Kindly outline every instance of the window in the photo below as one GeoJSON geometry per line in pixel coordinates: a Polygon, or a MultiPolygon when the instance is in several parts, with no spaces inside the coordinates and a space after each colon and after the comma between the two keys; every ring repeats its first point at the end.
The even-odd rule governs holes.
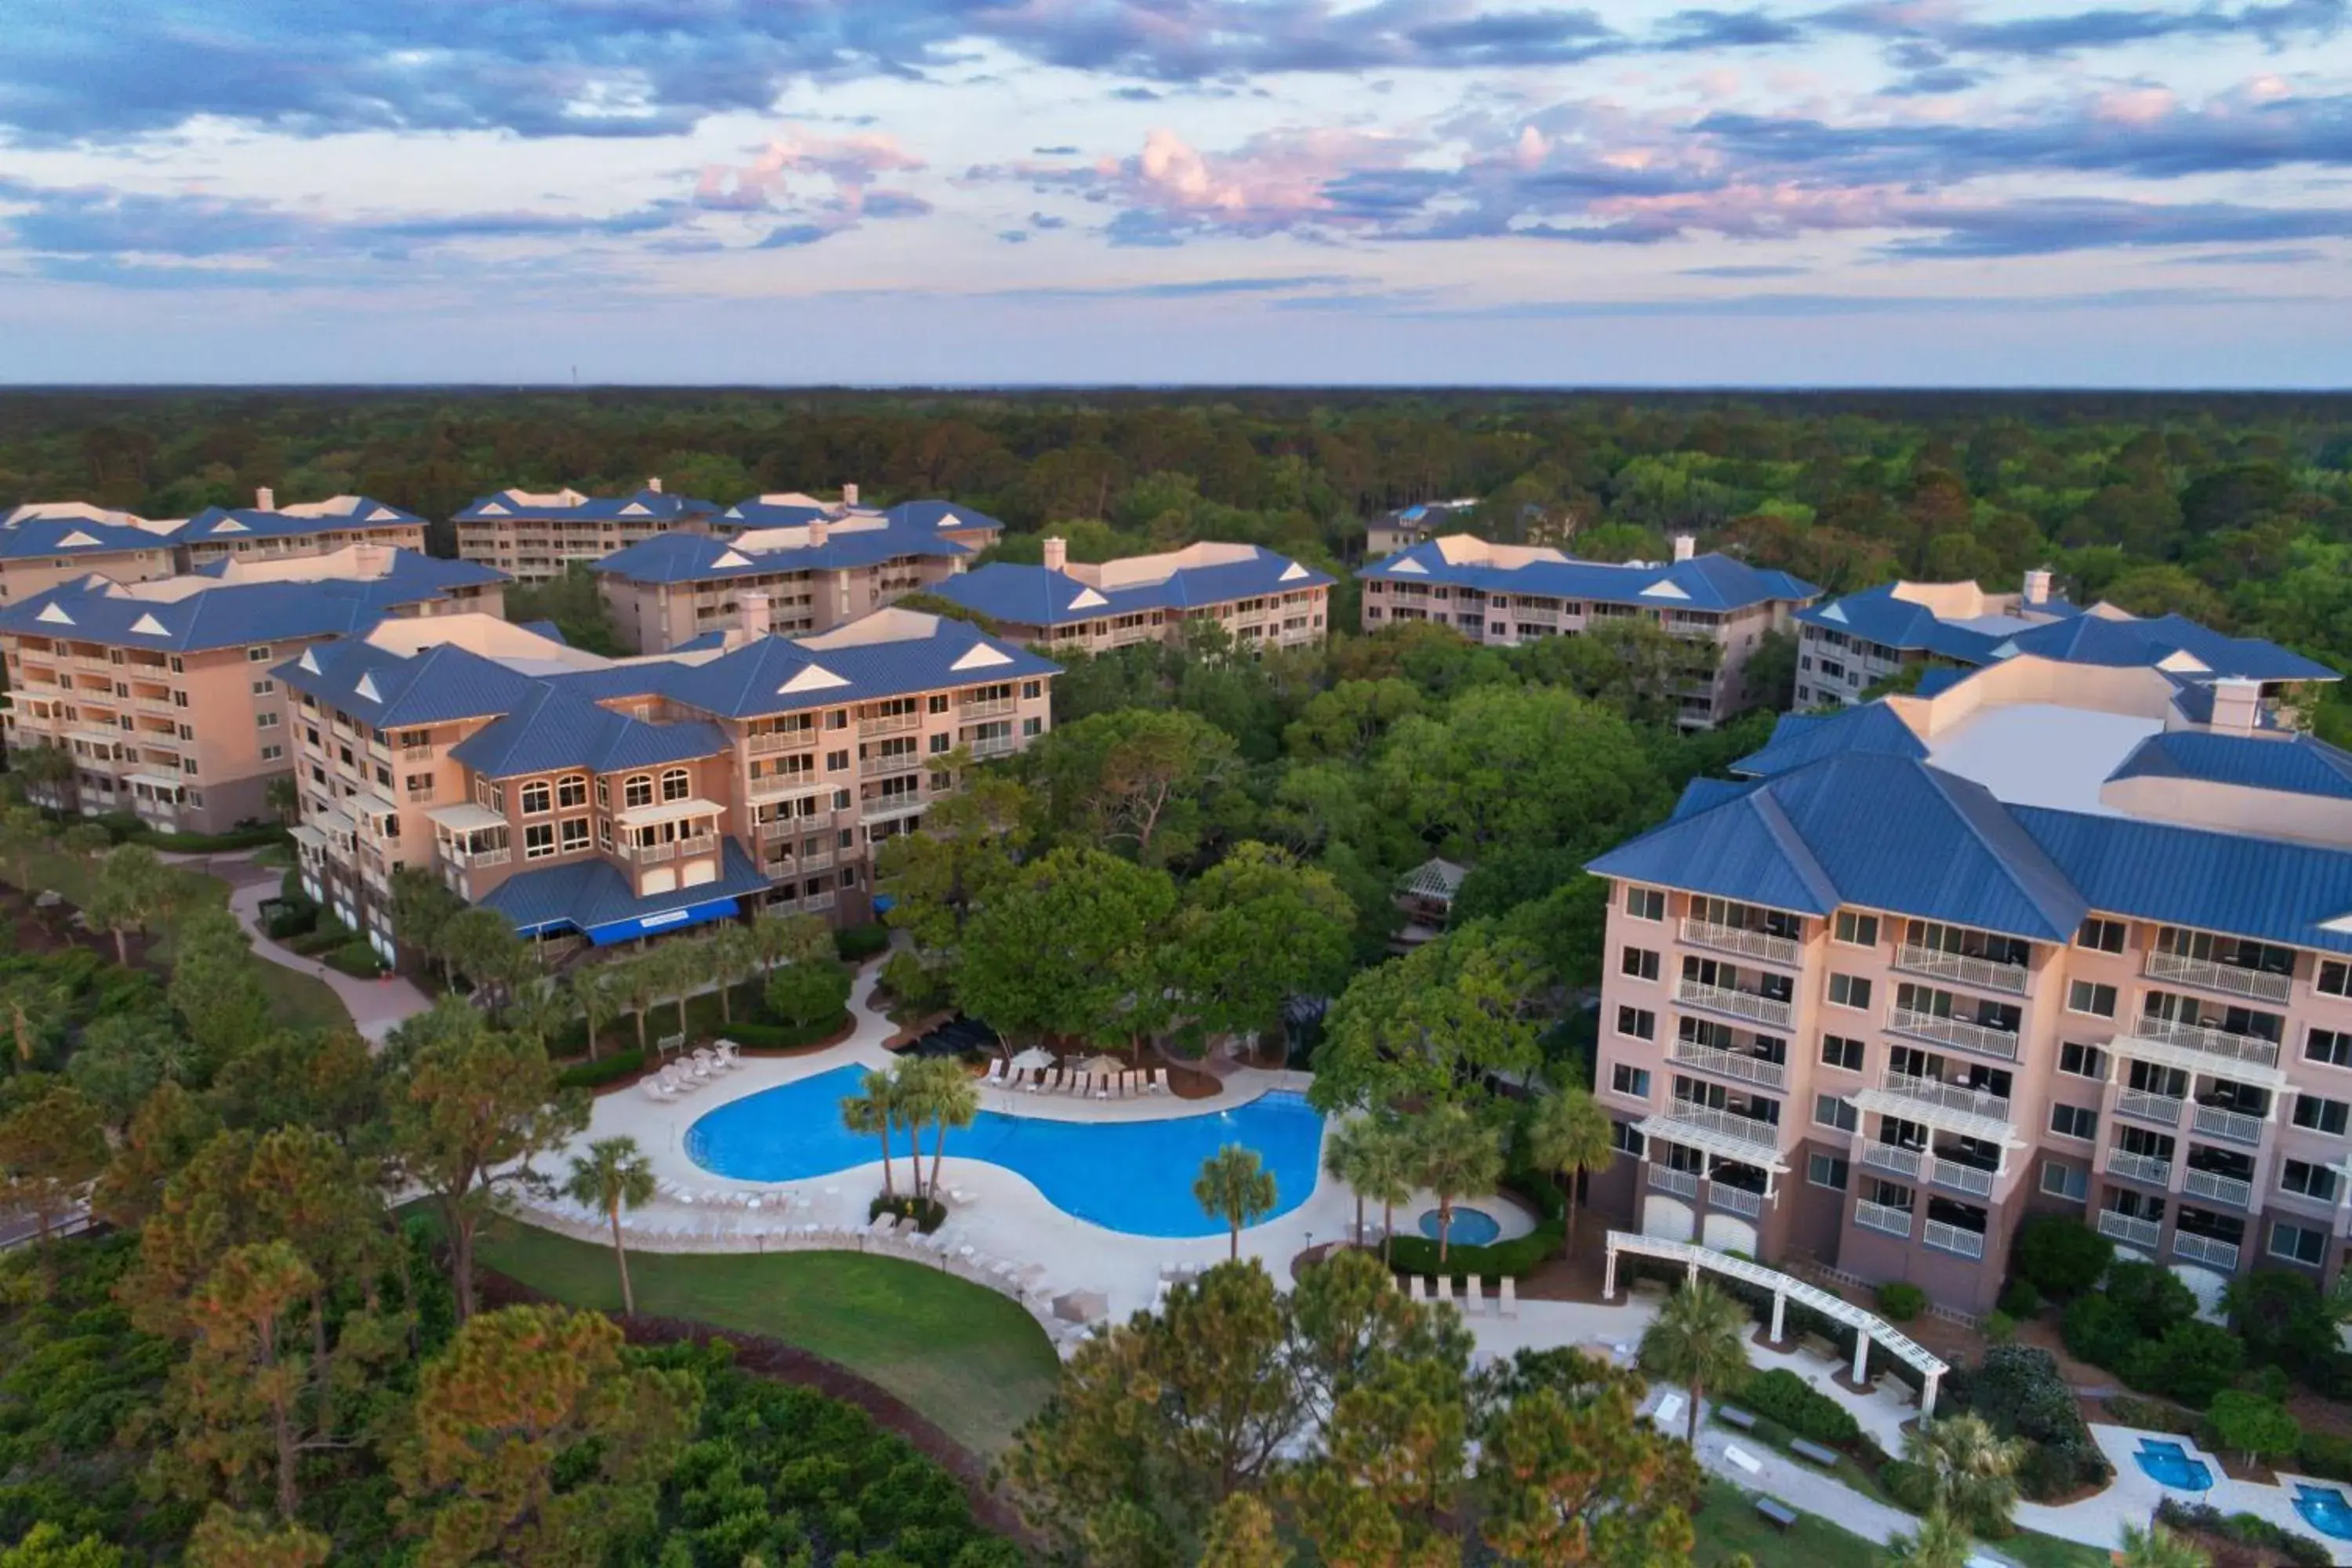
{"type": "Polygon", "coordinates": [[[588,848],[590,840],[589,820],[585,817],[564,819],[560,825],[562,851],[566,854],[583,852],[588,848]]]}
{"type": "Polygon", "coordinates": [[[1612,1065],[1612,1086],[1613,1091],[1621,1095],[1647,1100],[1651,1091],[1651,1075],[1648,1070],[1635,1068],[1622,1062],[1612,1065]]]}
{"type": "Polygon", "coordinates": [[[651,805],[653,801],[653,783],[650,775],[639,774],[631,776],[624,781],[623,796],[625,808],[633,809],[651,805]]]}
{"type": "Polygon", "coordinates": [[[944,753],[951,749],[953,738],[945,732],[932,734],[929,739],[929,752],[933,754],[944,753]]]}
{"type": "Polygon", "coordinates": [[[2113,1019],[2116,1010],[2116,990],[2114,985],[2076,980],[2070,983],[2067,1000],[2067,1009],[2072,1012],[2113,1019]]]}
{"type": "Polygon", "coordinates": [[[2126,943],[2126,927],[2124,922],[2095,918],[2084,920],[2074,941],[2076,946],[2090,950],[2119,954],[2125,951],[2126,943]]]}
{"type": "Polygon", "coordinates": [[[850,753],[845,750],[827,752],[825,764],[827,772],[845,772],[850,764],[850,753]]]}
{"type": "Polygon", "coordinates": [[[2352,964],[2343,961],[2323,961],[2318,965],[2315,984],[2318,992],[2337,996],[2352,995],[2352,964]]]}
{"type": "Polygon", "coordinates": [[[2343,1101],[2329,1100],[2307,1094],[2299,1094],[2293,1113],[2293,1124],[2301,1129],[2316,1131],[2332,1135],[2341,1135],[2346,1132],[2348,1121],[2352,1121],[2352,1108],[2343,1101]]]}
{"type": "Polygon", "coordinates": [[[2067,1075],[2104,1081],[2107,1077],[2107,1054],[2093,1046],[2070,1042],[2062,1044],[2059,1071],[2067,1075]]]}
{"type": "Polygon", "coordinates": [[[587,796],[587,782],[584,775],[572,774],[560,779],[557,784],[557,805],[563,809],[578,809],[585,806],[587,796]]]}
{"type": "Polygon", "coordinates": [[[2308,1060],[2334,1067],[2352,1067],[2352,1031],[2345,1031],[2313,1028],[2307,1034],[2305,1056],[2308,1060]]]}
{"type": "Polygon", "coordinates": [[[1654,982],[1660,977],[1660,955],[1657,952],[1629,946],[1622,950],[1621,972],[1628,976],[1644,981],[1654,982]]]}
{"type": "Polygon", "coordinates": [[[528,860],[547,858],[556,854],[556,830],[552,824],[538,823],[526,826],[524,832],[525,857],[528,860]]]}
{"type": "Polygon", "coordinates": [[[1822,1038],[1821,1058],[1824,1065],[1848,1071],[1860,1072],[1864,1069],[1865,1047],[1862,1040],[1825,1034],[1822,1038]]]}
{"type": "Polygon", "coordinates": [[[272,648],[267,645],[258,645],[247,647],[247,654],[249,662],[265,662],[272,657],[272,648]]]}
{"type": "Polygon", "coordinates": [[[609,809],[610,804],[609,784],[607,779],[600,776],[594,780],[594,793],[596,804],[599,809],[609,809]]]}
{"type": "Polygon", "coordinates": [[[1807,1175],[1808,1184],[1815,1186],[1840,1191],[1845,1190],[1849,1183],[1849,1165],[1845,1159],[1818,1152],[1809,1155],[1807,1175]]]}
{"type": "Polygon", "coordinates": [[[1830,975],[1828,984],[1828,999],[1832,1005],[1865,1011],[1871,1005],[1872,983],[1866,978],[1833,973],[1830,975]]]}
{"type": "Polygon", "coordinates": [[[1043,720],[1036,718],[1028,718],[1022,721],[1022,734],[1025,737],[1035,737],[1043,733],[1043,720]]]}
{"type": "Polygon", "coordinates": [[[1834,929],[1834,940],[1843,944],[1867,947],[1877,946],[1880,922],[1875,915],[1843,910],[1836,915],[1834,929]]]}
{"type": "Polygon", "coordinates": [[[1042,681],[1033,679],[1023,682],[1021,696],[1025,700],[1036,700],[1042,693],[1042,681]]]}
{"type": "Polygon", "coordinates": [[[2042,1167],[2040,1187],[2043,1194],[2074,1201],[2084,1201],[2087,1198],[2088,1172],[2083,1168],[2072,1166],[2054,1161],[2045,1161],[2042,1167]]]}
{"type": "Polygon", "coordinates": [[[673,768],[665,771],[661,776],[661,797],[666,802],[688,799],[691,793],[691,774],[686,768],[673,768]]]}
{"type": "Polygon", "coordinates": [[[276,691],[276,684],[273,679],[257,679],[251,683],[251,691],[254,696],[264,697],[274,695],[276,691]]]}
{"type": "Polygon", "coordinates": [[[849,725],[849,714],[846,709],[829,710],[826,715],[825,727],[829,730],[846,730],[849,725]]]}
{"type": "Polygon", "coordinates": [[[599,848],[606,852],[611,852],[614,848],[614,837],[609,819],[599,816],[596,820],[599,848]]]}
{"type": "Polygon", "coordinates": [[[1822,1092],[1815,1097],[1812,1118],[1815,1124],[1845,1132],[1855,1131],[1859,1123],[1859,1110],[1836,1095],[1822,1092]]]}
{"type": "Polygon", "coordinates": [[[260,761],[268,762],[281,760],[286,752],[283,744],[264,744],[259,751],[260,761]]]}
{"type": "Polygon", "coordinates": [[[927,712],[935,715],[949,712],[950,700],[946,694],[932,694],[927,699],[927,712]]]}
{"type": "Polygon", "coordinates": [[[2050,1129],[2054,1135],[2088,1142],[2095,1138],[2097,1120],[2096,1111],[2089,1108],[2061,1104],[2053,1104],[2050,1119],[2050,1129]]]}
{"type": "Polygon", "coordinates": [[[1655,1016],[1652,1011],[1620,1005],[1617,1016],[1617,1032],[1621,1035],[1648,1040],[1655,1037],[1655,1016]]]}
{"type": "Polygon", "coordinates": [[[488,808],[502,815],[506,812],[506,792],[503,784],[493,782],[488,785],[488,808]]]}
{"type": "Polygon", "coordinates": [[[270,730],[279,727],[281,716],[277,710],[265,710],[256,715],[257,728],[263,730],[270,730]]]}
{"type": "Polygon", "coordinates": [[[1665,895],[1662,889],[1635,887],[1628,887],[1625,898],[1625,910],[1631,917],[1648,921],[1662,921],[1665,914],[1665,895]]]}
{"type": "Polygon", "coordinates": [[[542,816],[551,813],[553,808],[553,793],[550,782],[542,779],[526,781],[520,787],[520,801],[521,812],[526,816],[542,816]]]}
{"type": "Polygon", "coordinates": [[[2269,1251],[2273,1258],[2310,1267],[2319,1267],[2324,1261],[2326,1250],[2326,1233],[2321,1229],[2277,1222],[2272,1226],[2269,1251]]]}
{"type": "Polygon", "coordinates": [[[2335,1199],[2337,1177],[2332,1168],[2288,1158],[2281,1163],[2280,1190],[2331,1204],[2335,1199]]]}

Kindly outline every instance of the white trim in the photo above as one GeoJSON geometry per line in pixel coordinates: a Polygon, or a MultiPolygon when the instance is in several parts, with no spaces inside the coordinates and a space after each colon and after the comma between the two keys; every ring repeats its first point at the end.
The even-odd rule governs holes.
{"type": "Polygon", "coordinates": [[[777,689],[779,696],[840,687],[851,684],[847,679],[812,663],[794,675],[777,689]]]}

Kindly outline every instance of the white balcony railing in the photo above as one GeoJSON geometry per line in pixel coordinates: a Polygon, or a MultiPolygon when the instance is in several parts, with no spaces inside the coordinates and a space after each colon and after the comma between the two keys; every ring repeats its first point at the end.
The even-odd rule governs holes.
{"type": "Polygon", "coordinates": [[[769,773],[750,778],[748,785],[748,795],[752,800],[767,799],[817,787],[820,782],[813,773],[769,773]]]}
{"type": "Polygon", "coordinates": [[[2200,1105],[2195,1110],[2191,1125],[2195,1133],[2245,1144],[2260,1144],[2266,1124],[2263,1118],[2218,1107],[2200,1105]]]}
{"type": "Polygon", "coordinates": [[[2107,1156],[2106,1168],[2109,1173],[2158,1186],[2168,1186],[2172,1169],[2172,1161],[2120,1150],[2113,1150],[2107,1156]]]}
{"type": "Polygon", "coordinates": [[[2250,1182],[2211,1172],[2191,1168],[2184,1173],[2183,1191],[2185,1195],[2218,1202],[2241,1209],[2252,1210],[2253,1189],[2250,1182]]]}
{"type": "Polygon", "coordinates": [[[1931,1166],[1931,1180],[1935,1184],[1976,1196],[1990,1196],[1998,1173],[1956,1161],[1936,1158],[1931,1166]]]}
{"type": "Polygon", "coordinates": [[[2241,1250],[2238,1245],[2182,1231],[2175,1231],[2171,1255],[2178,1260],[2205,1265],[2227,1273],[2235,1273],[2241,1250]]]}
{"type": "Polygon", "coordinates": [[[1780,1029],[1789,1029],[1793,1020],[1792,1004],[1751,993],[1684,978],[1677,980],[1675,994],[1678,1002],[1780,1029]]]}
{"type": "Polygon", "coordinates": [[[1985,1237],[1982,1233],[1932,1219],[1926,1222],[1922,1239],[1927,1246],[1973,1259],[1981,1259],[1985,1247],[1985,1237]]]}
{"type": "Polygon", "coordinates": [[[1962,1019],[1898,1006],[1889,1008],[1887,1027],[1895,1032],[2012,1061],[2019,1056],[2020,1037],[2016,1031],[2000,1029],[1962,1019]]]}
{"type": "Polygon", "coordinates": [[[1759,1057],[1720,1049],[1676,1038],[1668,1043],[1667,1058],[1673,1063],[1697,1068],[1701,1070],[1777,1089],[1785,1086],[1787,1073],[1786,1065],[1759,1057]]]}
{"type": "Polygon", "coordinates": [[[968,742],[968,750],[976,760],[984,760],[1012,754],[1017,748],[1017,740],[1010,735],[975,740],[968,742]]]}
{"type": "Polygon", "coordinates": [[[2118,1094],[2116,1104],[2116,1113],[2170,1128],[2178,1127],[2186,1102],[2179,1098],[2137,1089],[2125,1089],[2118,1094]]]}
{"type": "Polygon", "coordinates": [[[923,718],[919,712],[907,712],[861,718],[858,722],[858,732],[863,735],[895,733],[919,728],[923,718]]]}
{"type": "Polygon", "coordinates": [[[864,757],[859,760],[859,772],[862,778],[908,773],[919,768],[923,763],[922,755],[910,752],[890,755],[864,757]]]}
{"type": "Polygon", "coordinates": [[[817,743],[816,733],[813,729],[756,732],[746,737],[747,752],[755,754],[767,753],[782,751],[812,748],[817,743]]]}
{"type": "Polygon", "coordinates": [[[1801,965],[1802,946],[1798,941],[1745,928],[1685,918],[1680,924],[1681,939],[1687,943],[1756,958],[1789,968],[1801,965]]]}
{"type": "Polygon", "coordinates": [[[2143,973],[2148,978],[2186,984],[2235,996],[2284,1004],[2291,998],[2293,976],[2160,952],[2150,952],[2145,959],[2143,973]]]}
{"type": "Polygon", "coordinates": [[[1763,1194],[1748,1189],[1710,1182],[1708,1203],[1710,1207],[1749,1217],[1759,1216],[1763,1204],[1763,1194]]]}
{"type": "Polygon", "coordinates": [[[2025,966],[1992,961],[1976,956],[1906,943],[1898,946],[1895,967],[1899,970],[1947,979],[1984,989],[2021,995],[2026,992],[2030,971],[2025,966]]]}
{"type": "Polygon", "coordinates": [[[1696,1173],[1654,1163],[1648,1166],[1647,1184],[1650,1188],[1686,1199],[1696,1199],[1698,1181],[1696,1173]]]}
{"type": "Polygon", "coordinates": [[[2111,1209],[2102,1209],[2097,1215],[2096,1227],[2100,1235],[2109,1239],[2153,1254],[2158,1247],[2161,1233],[2160,1222],[2127,1215],[2111,1209]]]}
{"type": "Polygon", "coordinates": [[[1929,1077],[1890,1071],[1883,1075],[1881,1086],[1884,1091],[1950,1111],[2003,1121],[2010,1120],[2011,1106],[2009,1099],[1991,1092],[1952,1084],[1929,1077]]]}
{"type": "Polygon", "coordinates": [[[1866,1167],[1914,1179],[1918,1177],[1926,1157],[1921,1152],[1879,1142],[1865,1143],[1860,1161],[1866,1167]]]}
{"type": "Polygon", "coordinates": [[[1749,1144],[1759,1151],[1777,1155],[1780,1130],[1776,1124],[1709,1107],[1676,1102],[1667,1110],[1667,1121],[1749,1144]]]}
{"type": "Polygon", "coordinates": [[[1855,1223],[1860,1226],[1892,1236],[1907,1238],[1911,1233],[1913,1216],[1910,1212],[1863,1199],[1857,1203],[1855,1223]]]}
{"type": "Polygon", "coordinates": [[[761,842],[774,842],[797,836],[802,831],[797,819],[765,820],[758,825],[758,836],[761,842]]]}
{"type": "Polygon", "coordinates": [[[968,700],[960,704],[958,711],[961,718],[968,721],[1014,714],[1017,708],[1017,700],[1012,698],[983,700],[968,700]]]}
{"type": "Polygon", "coordinates": [[[2147,1015],[2137,1019],[2129,1028],[2130,1036],[2155,1043],[2179,1047],[2233,1061],[2250,1063],[2266,1068],[2276,1067],[2281,1050],[2277,1043],[2257,1036],[2237,1034],[2202,1025],[2147,1015]]]}
{"type": "Polygon", "coordinates": [[[448,858],[459,867],[468,868],[493,868],[508,864],[511,858],[511,848],[501,847],[478,850],[452,850],[445,851],[448,858]]]}

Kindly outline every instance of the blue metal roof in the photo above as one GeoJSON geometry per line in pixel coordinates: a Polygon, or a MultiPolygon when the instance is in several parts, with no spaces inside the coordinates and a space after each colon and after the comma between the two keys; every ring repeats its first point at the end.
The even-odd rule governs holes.
{"type": "Polygon", "coordinates": [[[534,679],[455,645],[438,644],[408,657],[353,638],[308,648],[301,657],[277,666],[271,672],[293,689],[382,729],[411,727],[506,713],[539,687],[534,679]]]}
{"type": "Polygon", "coordinates": [[[1650,564],[1594,563],[1570,558],[1508,567],[1484,563],[1449,563],[1444,553],[1444,540],[1427,540],[1358,571],[1358,577],[1475,587],[1484,591],[1643,606],[1657,609],[1727,612],[1774,601],[1802,602],[1815,597],[1819,588],[1782,572],[1758,568],[1718,553],[1703,554],[1687,561],[1650,564]]]}
{"type": "MultiPolygon", "coordinates": [[[[700,663],[658,661],[623,668],[642,674],[639,684],[688,706],[723,717],[740,719],[866,700],[950,687],[1054,675],[1060,670],[1052,661],[987,636],[967,623],[946,617],[921,617],[932,623],[932,635],[897,640],[824,646],[772,636],[700,663]]],[[[603,685],[618,677],[600,674],[558,678],[603,685]]]]}
{"type": "Polygon", "coordinates": [[[35,509],[27,505],[0,515],[0,559],[13,560],[169,549],[173,542],[171,530],[142,528],[134,523],[76,517],[44,517],[33,515],[35,509]]]}
{"type": "Polygon", "coordinates": [[[2352,754],[2305,734],[2268,738],[2183,731],[2158,733],[2142,742],[2108,777],[2113,780],[2151,776],[2194,780],[2280,792],[2352,800],[2352,754]]]}
{"type": "Polygon", "coordinates": [[[169,601],[135,597],[101,576],[82,577],[0,610],[0,629],[20,635],[66,636],[99,643],[185,652],[265,643],[280,638],[344,635],[373,626],[396,608],[446,597],[454,589],[506,581],[506,574],[471,563],[444,560],[398,549],[384,574],[376,578],[225,583],[169,601]]]}
{"type": "Polygon", "coordinates": [[[2009,658],[2011,650],[2075,663],[2129,668],[2156,666],[2181,653],[2198,661],[2212,678],[2237,678],[2265,681],[2333,680],[2341,678],[2339,672],[2263,639],[2231,637],[2177,615],[2144,619],[2116,619],[2088,614],[2013,635],[1996,648],[1994,658],[2009,658]]]}
{"type": "Polygon", "coordinates": [[[279,538],[330,531],[421,526],[424,521],[416,515],[362,495],[349,511],[313,516],[247,508],[208,508],[181,525],[171,537],[173,543],[184,544],[249,538],[279,538]]]}
{"type": "Polygon", "coordinates": [[[1784,773],[1831,755],[1859,750],[1921,760],[1928,755],[1928,747],[1885,704],[1875,702],[1823,715],[1790,714],[1780,717],[1767,746],[1730,764],[1729,772],[1748,776],[1766,776],[1784,773]]]}
{"type": "Polygon", "coordinates": [[[824,544],[751,552],[724,539],[692,533],[662,533],[623,548],[593,563],[591,571],[640,583],[657,584],[723,580],[783,573],[854,568],[909,557],[956,558],[970,555],[969,548],[919,530],[892,527],[831,534],[824,544]]]}
{"type": "Polygon", "coordinates": [[[991,516],[958,503],[938,500],[917,500],[898,503],[885,511],[895,526],[919,528],[935,532],[985,530],[1002,534],[1006,525],[991,516]]]}
{"type": "MultiPolygon", "coordinates": [[[[2011,633],[1991,632],[1941,619],[1928,606],[1897,596],[1898,583],[1878,584],[1799,612],[1798,621],[1903,651],[1922,651],[1979,666],[1993,661],[1998,647],[2011,633]]],[[[2076,605],[2053,598],[2038,606],[2039,611],[2064,620],[2082,615],[2076,605]]]]}
{"type": "Polygon", "coordinates": [[[1009,624],[1029,626],[1052,626],[1155,609],[1192,609],[1249,597],[1330,586],[1333,578],[1262,547],[1253,547],[1250,558],[1230,563],[1176,568],[1163,580],[1128,586],[1097,587],[1063,571],[998,562],[948,579],[931,591],[963,607],[1009,624]]]}
{"type": "Polygon", "coordinates": [[[451,757],[487,777],[500,778],[572,768],[604,773],[680,762],[730,752],[732,743],[716,724],[701,721],[654,723],[603,708],[569,684],[541,683],[500,718],[453,748],[451,757]]]}
{"type": "Polygon", "coordinates": [[[645,489],[631,495],[614,498],[583,497],[574,504],[530,500],[530,493],[509,489],[476,499],[453,515],[453,521],[491,521],[508,520],[552,521],[674,521],[689,517],[716,515],[721,509],[713,501],[645,489]]]}
{"type": "MultiPolygon", "coordinates": [[[[594,857],[511,876],[479,900],[481,906],[499,910],[524,935],[569,927],[589,933],[622,926],[621,939],[689,923],[684,919],[663,919],[765,891],[769,880],[731,837],[721,837],[721,875],[714,881],[639,899],[625,877],[609,862],[594,857]]],[[[733,913],[731,907],[716,912],[733,913]]]]}
{"type": "Polygon", "coordinates": [[[2352,952],[2352,929],[2330,931],[2326,926],[2352,920],[2352,851],[2136,819],[2019,806],[2011,811],[2022,827],[2065,872],[2093,909],[2100,911],[2337,952],[2352,952]]]}

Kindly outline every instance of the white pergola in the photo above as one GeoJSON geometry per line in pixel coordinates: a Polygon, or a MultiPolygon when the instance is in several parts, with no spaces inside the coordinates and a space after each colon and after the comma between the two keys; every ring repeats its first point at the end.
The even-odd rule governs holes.
{"type": "Polygon", "coordinates": [[[1858,1331],[1852,1376],[1857,1384],[1866,1377],[1868,1348],[1874,1342],[1922,1374],[1920,1406],[1923,1420],[1933,1415],[1942,1376],[1948,1365],[1880,1317],[1804,1281],[1757,1263],[1692,1243],[1612,1230],[1607,1236],[1603,1300],[1616,1297],[1617,1263],[1621,1251],[1683,1264],[1693,1279],[1704,1268],[1770,1291],[1773,1302],[1769,1338],[1777,1345],[1784,1340],[1786,1303],[1792,1300],[1858,1331]]]}

